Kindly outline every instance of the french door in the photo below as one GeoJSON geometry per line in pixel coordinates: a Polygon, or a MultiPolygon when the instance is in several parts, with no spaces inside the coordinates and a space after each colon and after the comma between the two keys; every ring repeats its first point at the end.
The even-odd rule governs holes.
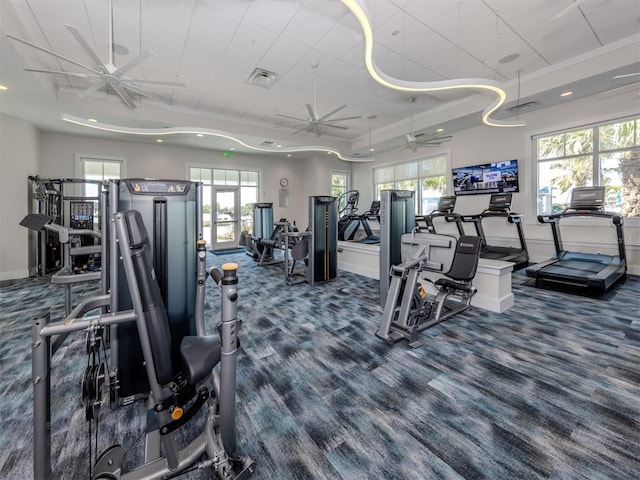
{"type": "Polygon", "coordinates": [[[214,250],[236,248],[239,246],[240,228],[240,219],[239,196],[238,187],[214,187],[213,196],[214,194],[214,210],[212,234],[212,245],[214,250]]]}

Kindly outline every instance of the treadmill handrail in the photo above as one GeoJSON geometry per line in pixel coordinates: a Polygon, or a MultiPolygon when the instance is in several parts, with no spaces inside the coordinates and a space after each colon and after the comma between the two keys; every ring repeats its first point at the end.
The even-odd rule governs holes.
{"type": "Polygon", "coordinates": [[[547,223],[551,225],[557,257],[564,251],[560,234],[559,223],[562,218],[577,217],[593,217],[610,218],[616,229],[618,252],[618,256],[622,261],[626,261],[626,251],[623,230],[624,217],[618,213],[601,210],[586,210],[566,209],[563,211],[555,214],[545,215],[537,215],[538,223],[547,223]]]}

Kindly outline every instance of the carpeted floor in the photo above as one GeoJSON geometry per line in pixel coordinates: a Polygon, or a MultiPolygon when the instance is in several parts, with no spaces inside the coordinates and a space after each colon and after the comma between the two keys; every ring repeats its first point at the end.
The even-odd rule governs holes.
{"type": "MultiPolygon", "coordinates": [[[[342,271],[336,283],[286,286],[281,265],[260,267],[244,253],[208,257],[208,263],[239,262],[239,315],[243,322],[238,370],[238,442],[257,463],[255,479],[579,479],[635,479],[640,471],[640,277],[631,277],[599,300],[530,286],[522,271],[513,276],[516,305],[501,315],[474,308],[422,333],[425,345],[415,350],[402,343],[391,346],[374,336],[383,311],[377,305],[378,282],[342,271]]],[[[33,317],[52,307],[54,319],[62,317],[63,292],[46,278],[0,282],[0,397],[6,414],[1,431],[0,479],[32,478],[32,442],[30,338],[33,317]]],[[[89,428],[80,405],[80,376],[86,364],[83,336],[69,339],[54,359],[52,403],[52,455],[54,469],[60,478],[88,478],[89,428]]],[[[144,423],[144,408],[139,406],[100,410],[99,450],[118,441],[135,457],[144,445],[138,438],[144,423]]],[[[207,297],[210,329],[219,317],[219,292],[210,281],[207,297]]],[[[88,294],[95,286],[74,287],[74,300],[88,294]]],[[[211,478],[212,471],[204,470],[184,478],[211,478]]]]}

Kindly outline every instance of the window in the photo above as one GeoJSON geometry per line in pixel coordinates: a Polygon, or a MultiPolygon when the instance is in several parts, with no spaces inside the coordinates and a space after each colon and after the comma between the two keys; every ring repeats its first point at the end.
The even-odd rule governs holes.
{"type": "Polygon", "coordinates": [[[212,211],[214,188],[219,187],[236,187],[239,192],[241,227],[241,232],[251,232],[253,217],[253,204],[259,202],[259,182],[260,172],[256,171],[220,169],[189,167],[189,180],[203,183],[203,235],[206,240],[211,239],[212,211]]]}
{"type": "MultiPolygon", "coordinates": [[[[79,166],[81,178],[87,180],[106,181],[112,179],[119,179],[123,170],[124,159],[103,158],[99,158],[82,156],[78,156],[77,159],[79,166]]],[[[85,187],[84,195],[88,197],[98,197],[98,184],[86,184],[85,187]]]]}
{"type": "Polygon", "coordinates": [[[640,198],[637,193],[640,189],[640,117],[635,117],[534,137],[534,143],[538,168],[537,203],[538,214],[545,215],[561,211],[567,207],[571,189],[575,187],[601,185],[606,187],[606,209],[630,217],[640,217],[640,198]]]}
{"type": "Polygon", "coordinates": [[[350,173],[343,171],[332,171],[331,178],[331,196],[339,198],[350,189],[350,173]]]}
{"type": "Polygon", "coordinates": [[[445,153],[433,157],[374,169],[373,180],[376,199],[381,199],[381,191],[390,189],[411,190],[415,192],[416,214],[426,214],[437,208],[439,198],[446,194],[447,181],[446,176],[448,157],[445,153]]]}
{"type": "Polygon", "coordinates": [[[100,225],[100,209],[98,197],[101,190],[99,182],[104,182],[113,179],[117,179],[121,178],[124,171],[124,158],[103,157],[105,158],[76,155],[76,168],[80,172],[79,177],[85,180],[95,181],[95,183],[86,183],[76,189],[76,194],[82,195],[89,200],[94,201],[94,225],[100,225]],[[78,192],[82,187],[82,193],[78,192]]]}

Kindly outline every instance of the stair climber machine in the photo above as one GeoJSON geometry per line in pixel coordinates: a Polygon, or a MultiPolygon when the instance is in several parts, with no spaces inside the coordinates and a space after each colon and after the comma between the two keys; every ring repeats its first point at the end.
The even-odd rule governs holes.
{"type": "Polygon", "coordinates": [[[454,236],[415,232],[402,235],[401,244],[403,261],[391,267],[390,272],[391,280],[380,327],[375,335],[392,344],[405,338],[413,349],[422,345],[419,333],[469,308],[471,300],[477,290],[471,285],[477,269],[481,241],[479,237],[469,236],[461,236],[458,240],[454,236]],[[419,274],[424,271],[437,272],[445,275],[434,282],[437,294],[431,299],[420,282],[419,274]]]}
{"type": "Polygon", "coordinates": [[[569,207],[562,212],[545,216],[539,215],[537,220],[541,223],[546,223],[551,226],[556,254],[550,259],[532,266],[526,270],[527,276],[535,278],[537,282],[547,282],[557,285],[573,286],[596,289],[606,291],[626,275],[627,267],[623,229],[623,216],[616,213],[606,212],[604,208],[605,196],[605,187],[601,186],[573,188],[569,207]],[[618,255],[606,255],[598,253],[591,253],[571,252],[564,249],[560,233],[560,220],[568,218],[599,218],[610,219],[616,231],[618,255]]]}
{"type": "Polygon", "coordinates": [[[462,219],[460,214],[454,212],[457,196],[442,196],[439,200],[437,209],[428,214],[423,216],[424,228],[427,233],[437,233],[434,221],[433,220],[437,218],[442,218],[447,222],[451,222],[455,223],[460,236],[465,235],[462,223],[462,219]]]}
{"type": "Polygon", "coordinates": [[[359,194],[358,190],[350,190],[338,197],[338,214],[339,218],[338,223],[338,240],[343,241],[348,241],[353,240],[360,224],[358,216],[356,213],[358,208],[359,194]]]}
{"type": "Polygon", "coordinates": [[[462,216],[463,222],[470,222],[474,224],[476,229],[477,235],[482,239],[481,258],[511,262],[514,263],[514,271],[527,266],[529,261],[529,257],[523,229],[522,221],[523,215],[510,211],[512,197],[512,193],[499,193],[491,195],[488,208],[479,214],[462,216]],[[519,245],[515,247],[513,246],[497,246],[488,244],[482,224],[482,221],[493,218],[503,218],[507,220],[508,224],[513,224],[516,228],[518,236],[519,245]]]}
{"type": "MultiPolygon", "coordinates": [[[[102,449],[94,460],[89,446],[89,472],[86,478],[108,480],[145,480],[175,477],[193,470],[210,468],[219,479],[246,479],[254,472],[255,463],[239,451],[236,435],[236,362],[239,345],[238,336],[241,322],[237,317],[237,264],[227,264],[206,270],[206,244],[201,238],[196,243],[196,258],[193,264],[197,284],[194,315],[195,331],[182,337],[175,335],[170,314],[164,300],[149,247],[150,239],[141,213],[134,209],[112,214],[113,233],[112,242],[117,248],[116,259],[120,261],[132,307],[90,315],[92,310],[109,305],[111,297],[120,295],[113,287],[109,294],[85,299],[62,321],[50,322],[49,313],[35,320],[32,331],[32,365],[34,408],[34,479],[56,478],[51,466],[51,406],[59,403],[51,399],[52,369],[55,352],[51,347],[58,335],[84,332],[86,351],[90,360],[82,379],[82,400],[87,421],[95,421],[95,439],[89,439],[90,446],[95,441],[97,455],[99,409],[105,402],[103,389],[110,377],[107,362],[115,359],[107,353],[106,329],[130,323],[135,325],[142,354],[146,385],[147,425],[144,432],[145,446],[133,451],[137,434],[126,435],[127,423],[120,425],[125,431],[125,440],[134,443],[126,448],[117,443],[102,449]],[[210,275],[221,290],[221,316],[216,335],[206,334],[204,321],[205,283],[210,275]],[[134,467],[135,458],[125,459],[130,453],[143,461],[134,467]]],[[[131,367],[138,376],[135,365],[120,364],[120,369],[131,367]]],[[[116,415],[118,410],[108,410],[107,415],[116,415]]],[[[118,409],[134,407],[123,404],[118,409]]]]}

